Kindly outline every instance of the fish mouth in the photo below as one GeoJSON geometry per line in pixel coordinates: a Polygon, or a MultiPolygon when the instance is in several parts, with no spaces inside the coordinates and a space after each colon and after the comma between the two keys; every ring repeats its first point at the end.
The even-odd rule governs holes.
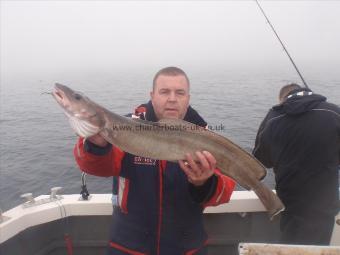
{"type": "Polygon", "coordinates": [[[54,91],[52,92],[54,96],[56,99],[61,101],[62,99],[63,101],[63,95],[59,92],[61,91],[54,91]]]}
{"type": "Polygon", "coordinates": [[[63,89],[64,86],[57,83],[56,83],[54,87],[54,91],[52,91],[52,95],[57,102],[63,109],[65,114],[69,117],[74,115],[70,110],[70,103],[65,92],[63,89]]]}
{"type": "Polygon", "coordinates": [[[62,103],[64,99],[64,93],[59,89],[57,85],[55,85],[54,90],[53,92],[52,90],[52,94],[58,103],[62,103]]]}

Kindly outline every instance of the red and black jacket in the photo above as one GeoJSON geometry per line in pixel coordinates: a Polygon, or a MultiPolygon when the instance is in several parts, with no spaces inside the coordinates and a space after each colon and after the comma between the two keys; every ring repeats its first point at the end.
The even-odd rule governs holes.
{"type": "MultiPolygon", "coordinates": [[[[206,254],[206,247],[207,237],[203,224],[203,209],[207,206],[213,206],[223,203],[228,202],[235,185],[234,181],[223,175],[216,169],[215,174],[202,187],[196,187],[189,183],[185,174],[176,163],[155,160],[132,155],[110,145],[105,148],[98,147],[80,138],[74,149],[75,158],[81,170],[90,174],[101,176],[118,176],[118,195],[119,209],[114,211],[111,229],[110,254],[160,254],[165,255],[188,254],[206,254]]],[[[137,108],[133,117],[136,117],[157,122],[151,102],[137,108]]],[[[206,126],[206,122],[190,106],[184,119],[185,120],[201,126],[206,126]]]]}

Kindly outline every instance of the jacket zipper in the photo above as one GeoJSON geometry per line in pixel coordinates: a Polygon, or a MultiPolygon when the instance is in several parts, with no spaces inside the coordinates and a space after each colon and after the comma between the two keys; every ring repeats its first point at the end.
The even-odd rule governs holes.
{"type": "Polygon", "coordinates": [[[162,217],[162,213],[163,207],[162,209],[163,193],[163,175],[166,161],[159,161],[159,212],[158,221],[157,240],[157,255],[161,254],[160,253],[160,241],[161,233],[162,217]]]}

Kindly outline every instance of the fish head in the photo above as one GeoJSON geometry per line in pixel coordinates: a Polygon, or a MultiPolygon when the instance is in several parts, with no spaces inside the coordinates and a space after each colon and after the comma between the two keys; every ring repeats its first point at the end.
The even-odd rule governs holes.
{"type": "Polygon", "coordinates": [[[62,84],[56,83],[52,94],[56,101],[61,106],[69,120],[72,127],[77,134],[82,137],[89,137],[94,135],[98,133],[103,129],[104,123],[103,118],[101,112],[101,107],[90,100],[90,99],[80,92],[74,91],[70,88],[62,84]]]}

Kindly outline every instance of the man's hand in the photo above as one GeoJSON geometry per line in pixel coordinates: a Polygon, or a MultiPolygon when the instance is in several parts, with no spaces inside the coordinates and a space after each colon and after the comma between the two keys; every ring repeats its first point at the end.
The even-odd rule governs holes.
{"type": "Polygon", "coordinates": [[[108,143],[101,135],[97,134],[88,138],[87,139],[92,143],[96,145],[101,147],[105,147],[108,143]]]}
{"type": "Polygon", "coordinates": [[[214,171],[216,167],[216,160],[215,158],[210,152],[206,151],[200,152],[198,151],[194,154],[196,154],[197,158],[198,161],[194,161],[194,160],[191,154],[186,154],[186,160],[180,160],[179,162],[180,168],[184,171],[188,178],[189,182],[196,186],[200,186],[204,184],[214,173],[214,171]]]}

